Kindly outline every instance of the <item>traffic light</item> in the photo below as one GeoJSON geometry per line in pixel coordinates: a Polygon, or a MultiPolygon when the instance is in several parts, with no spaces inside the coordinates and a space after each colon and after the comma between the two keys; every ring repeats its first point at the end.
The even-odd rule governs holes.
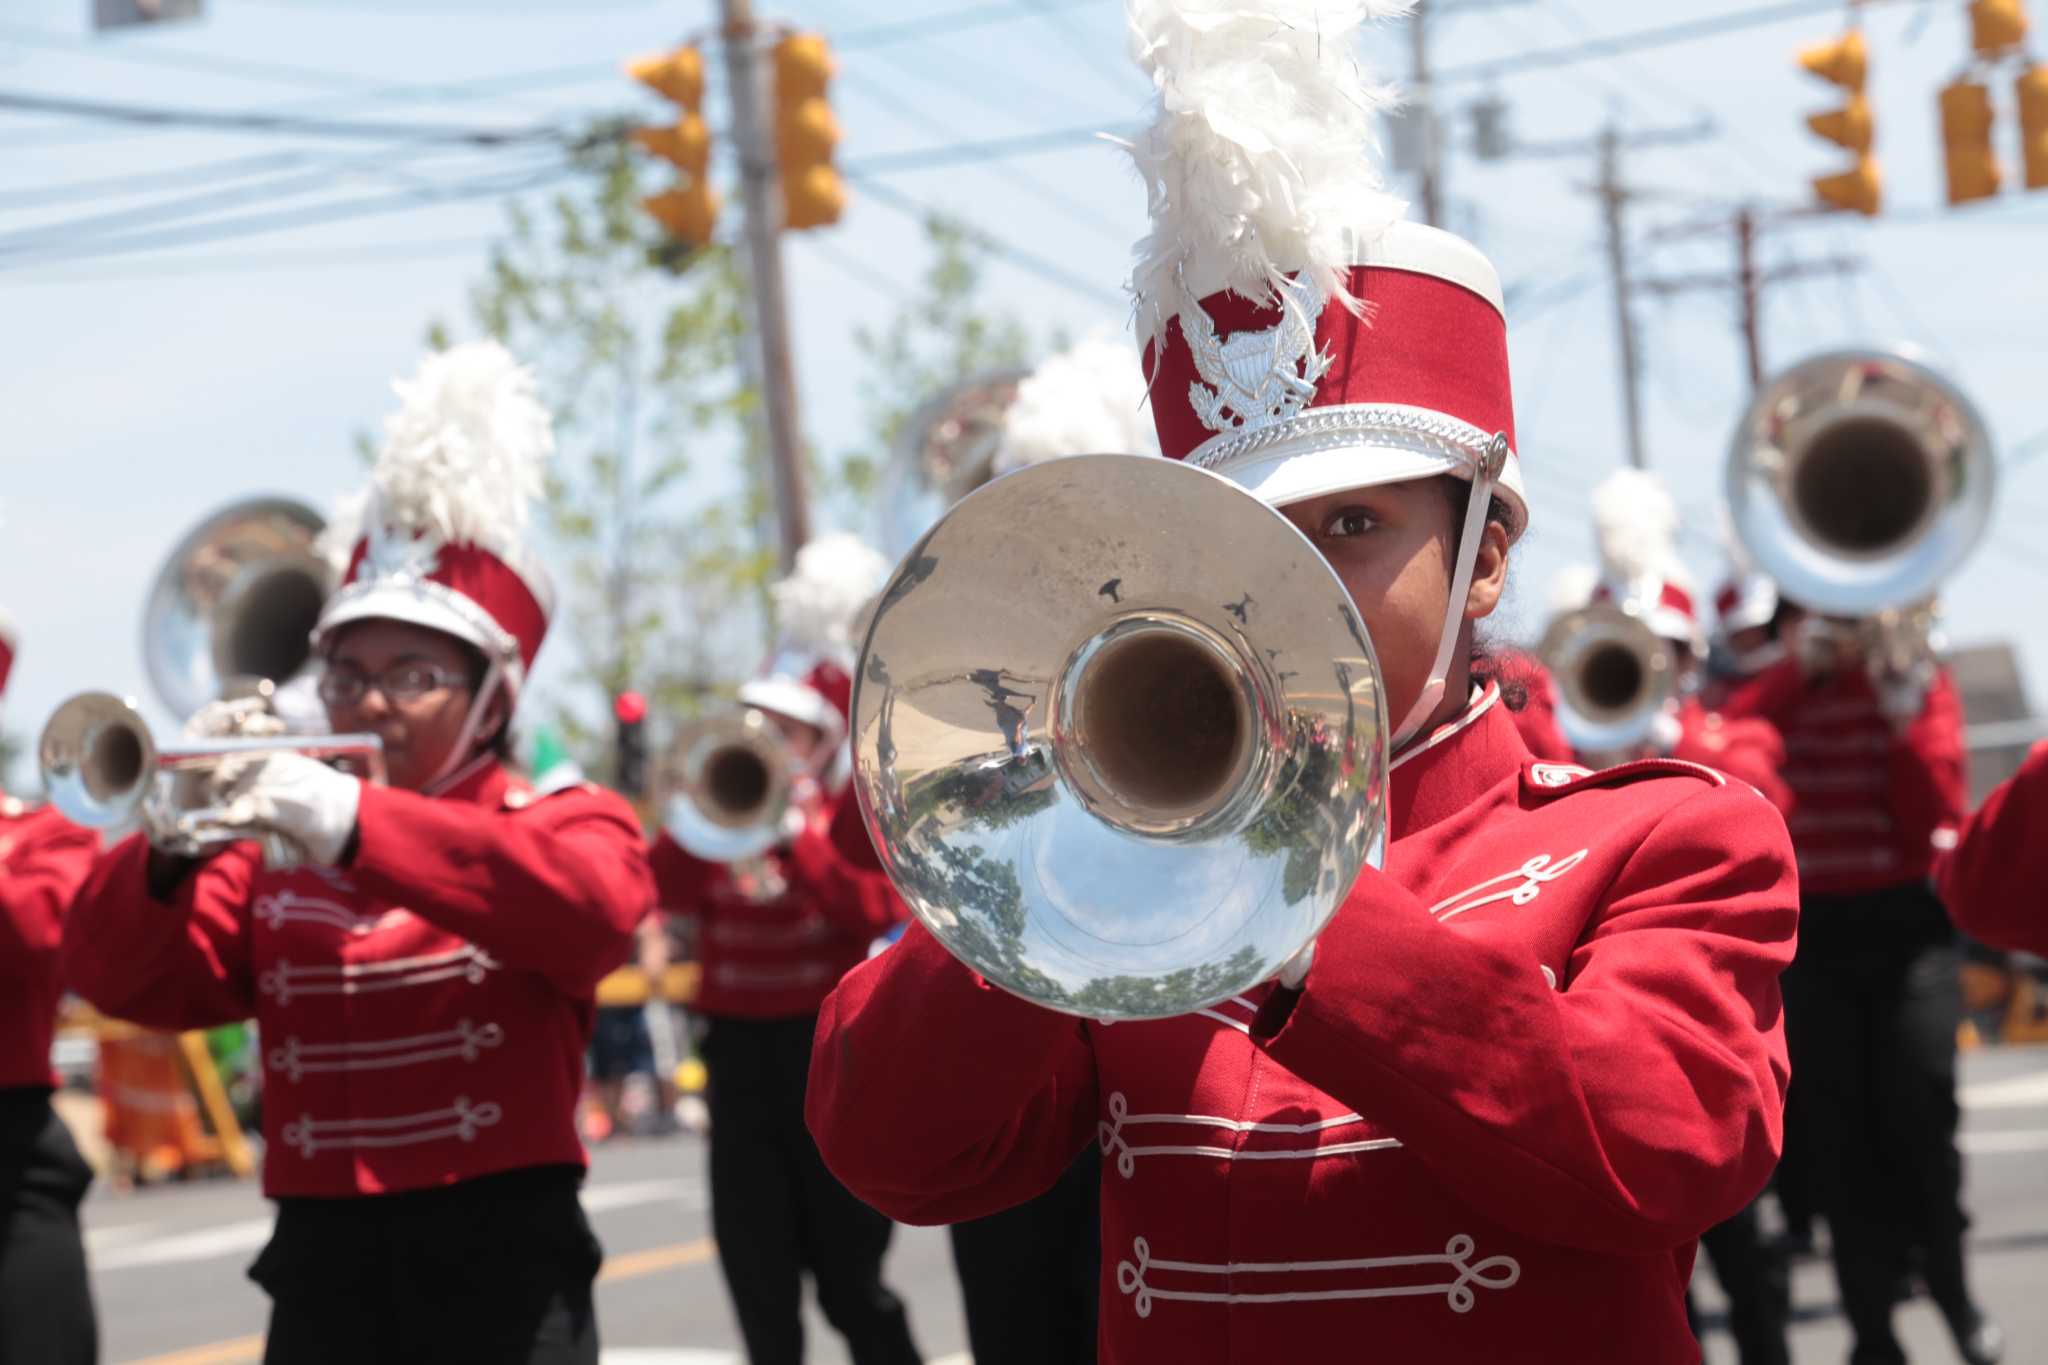
{"type": "Polygon", "coordinates": [[[686,178],[677,186],[642,200],[642,206],[672,238],[692,246],[702,246],[712,240],[722,200],[710,183],[708,171],[712,137],[703,113],[705,71],[702,50],[690,44],[663,55],[639,59],[627,65],[631,77],[680,106],[677,123],[669,126],[634,128],[629,137],[647,152],[675,165],[686,178]]]}
{"type": "Polygon", "coordinates": [[[828,226],[839,221],[847,201],[847,190],[832,161],[842,134],[825,94],[836,67],[822,35],[798,32],[776,42],[771,55],[774,85],[775,141],[784,209],[784,226],[792,231],[828,226]]]}
{"type": "Polygon", "coordinates": [[[1805,70],[1848,92],[1849,100],[1842,108],[1810,115],[1807,125],[1817,135],[1855,154],[1857,163],[1846,171],[1814,179],[1813,188],[1821,201],[1834,208],[1875,217],[1882,205],[1882,179],[1878,162],[1872,154],[1875,138],[1874,118],[1865,91],[1868,73],[1868,48],[1861,29],[1852,29],[1837,40],[1805,48],[1798,57],[1805,70]]]}
{"type": "Polygon", "coordinates": [[[1970,9],[1973,48],[1982,57],[1996,56],[2018,46],[2025,40],[2030,26],[2024,0],[1973,0],[1970,9]]]}
{"type": "Polygon", "coordinates": [[[2005,177],[1991,142],[1996,119],[1988,86],[1965,79],[1946,87],[1939,95],[1950,205],[1959,205],[1996,196],[2005,177]]]}
{"type": "Polygon", "coordinates": [[[647,704],[643,695],[633,691],[619,693],[615,700],[614,712],[617,723],[617,790],[630,798],[637,798],[645,793],[647,781],[647,744],[644,732],[647,704]]]}
{"type": "Polygon", "coordinates": [[[2016,87],[2022,138],[2025,184],[2029,190],[2048,189],[2048,64],[2027,69],[2018,79],[2016,87]]]}

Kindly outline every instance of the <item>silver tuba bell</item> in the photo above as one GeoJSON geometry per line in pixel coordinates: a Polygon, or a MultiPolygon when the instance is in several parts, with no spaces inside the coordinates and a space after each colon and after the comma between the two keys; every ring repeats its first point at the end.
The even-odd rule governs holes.
{"type": "Polygon", "coordinates": [[[666,798],[663,804],[663,828],[689,853],[707,861],[733,863],[761,856],[788,838],[785,825],[800,767],[772,722],[756,708],[739,707],[690,722],[678,733],[665,764],[666,798]]]}
{"type": "Polygon", "coordinates": [[[143,619],[143,657],[151,683],[168,709],[182,718],[218,698],[249,690],[260,679],[282,686],[301,674],[311,660],[311,638],[323,606],[336,585],[334,570],[315,545],[326,523],[316,511],[288,498],[260,497],[236,502],[211,514],[178,544],[160,571],[146,600],[143,619]]]}
{"type": "Polygon", "coordinates": [[[1559,692],[1558,723],[1575,750],[1585,755],[1607,755],[1633,749],[1649,738],[1653,723],[1677,691],[1679,665],[1673,647],[1636,616],[1610,604],[1600,603],[1559,615],[1546,632],[1536,651],[1555,680],[1559,692]]]}
{"type": "Polygon", "coordinates": [[[1029,369],[1008,368],[988,371],[957,382],[922,404],[905,420],[892,443],[889,462],[881,476],[881,551],[898,559],[959,499],[990,481],[1007,414],[1029,369]]]}
{"type": "Polygon", "coordinates": [[[882,864],[922,924],[987,981],[1051,1009],[1102,1020],[1167,1017],[1209,1006],[1267,981],[1326,925],[1366,864],[1378,865],[1385,834],[1387,730],[1378,662],[1346,589],[1312,546],[1286,519],[1216,474],[1158,458],[1097,454],[1034,464],[969,494],[916,544],[880,596],[858,665],[851,732],[857,795],[882,864]]]}
{"type": "Polygon", "coordinates": [[[1931,623],[1931,599],[1983,539],[1995,495],[1996,470],[1989,430],[1974,404],[1946,378],[1907,355],[1889,351],[1851,351],[1820,355],[1779,374],[1761,389],[1736,430],[1726,470],[1726,493],[1732,527],[1758,568],[1776,582],[1785,598],[1821,616],[1853,621],[1931,623]]]}

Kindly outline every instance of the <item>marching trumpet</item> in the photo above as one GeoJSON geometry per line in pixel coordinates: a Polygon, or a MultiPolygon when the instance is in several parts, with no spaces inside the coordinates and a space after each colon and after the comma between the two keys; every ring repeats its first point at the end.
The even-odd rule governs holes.
{"type": "MultiPolygon", "coordinates": [[[[152,843],[166,851],[196,855],[255,835],[226,821],[224,806],[209,801],[194,805],[180,801],[173,779],[181,775],[203,776],[232,761],[289,751],[314,758],[352,760],[362,764],[369,781],[382,781],[382,743],[374,734],[349,734],[314,737],[224,737],[165,744],[156,743],[134,702],[106,693],[85,692],[64,702],[46,724],[38,742],[38,761],[50,803],[71,822],[93,829],[115,828],[139,818],[149,830],[152,843]]],[[[203,782],[197,785],[213,796],[216,784],[203,782]]]]}
{"type": "Polygon", "coordinates": [[[667,767],[671,788],[663,810],[664,829],[689,853],[707,861],[733,863],[759,858],[788,837],[786,827],[801,766],[772,723],[759,709],[740,707],[692,722],[681,731],[671,749],[667,767]]]}
{"type": "Polygon", "coordinates": [[[1600,603],[1563,614],[1548,628],[1536,651],[1555,680],[1559,691],[1558,722],[1574,749],[1587,755],[1606,755],[1634,749],[1649,738],[1656,719],[1676,693],[1679,669],[1675,649],[1639,618],[1610,604],[1600,603]]]}
{"type": "Polygon", "coordinates": [[[1388,763],[1385,700],[1373,648],[1344,585],[1292,523],[1227,481],[1202,469],[1155,458],[1094,454],[1032,465],[971,492],[930,529],[881,594],[857,669],[851,733],[856,792],[882,864],[918,919],[949,951],[995,985],[1054,1010],[1101,1020],[1157,1018],[1198,1010],[1268,981],[1321,930],[1384,845],[1388,763]]]}

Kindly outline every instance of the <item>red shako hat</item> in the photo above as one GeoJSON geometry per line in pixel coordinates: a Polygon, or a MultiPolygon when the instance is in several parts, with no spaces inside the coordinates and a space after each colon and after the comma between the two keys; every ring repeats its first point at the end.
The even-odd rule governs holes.
{"type": "Polygon", "coordinates": [[[501,669],[506,689],[515,699],[546,635],[553,604],[553,587],[527,542],[532,503],[543,493],[543,469],[554,448],[551,419],[538,397],[534,375],[497,342],[463,344],[427,358],[412,379],[395,383],[401,408],[390,418],[355,525],[329,530],[349,545],[342,585],[326,603],[316,633],[316,642],[347,623],[370,618],[394,619],[441,631],[474,645],[501,669]]]}
{"type": "Polygon", "coordinates": [[[1404,209],[1362,151],[1373,144],[1375,117],[1394,97],[1360,75],[1356,32],[1367,20],[1405,16],[1406,0],[1129,0],[1134,49],[1158,93],[1153,124],[1130,148],[1151,200],[1152,232],[1142,244],[1132,283],[1161,453],[1219,472],[1276,508],[1351,488],[1448,475],[1469,479],[1491,466],[1490,488],[1509,508],[1511,537],[1529,520],[1514,433],[1504,302],[1496,271],[1476,248],[1447,232],[1401,221],[1404,209]]]}

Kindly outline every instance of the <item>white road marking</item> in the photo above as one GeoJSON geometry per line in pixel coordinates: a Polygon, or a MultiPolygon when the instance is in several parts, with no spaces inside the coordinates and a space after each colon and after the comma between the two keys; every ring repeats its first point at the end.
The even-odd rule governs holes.
{"type": "Polygon", "coordinates": [[[2048,1150],[2048,1129],[1966,1132],[1958,1136],[1958,1148],[1968,1155],[2008,1155],[2048,1150]]]}
{"type": "Polygon", "coordinates": [[[91,1267],[96,1273],[219,1258],[260,1248],[269,1238],[273,1221],[268,1217],[237,1222],[118,1247],[91,1258],[91,1267]]]}
{"type": "Polygon", "coordinates": [[[1981,1083],[1960,1087],[1959,1101],[1966,1110],[2040,1107],[2048,1107],[2048,1071],[2041,1071],[2001,1081],[1981,1083]]]}
{"type": "MultiPolygon", "coordinates": [[[[238,1221],[167,1236],[150,1236],[161,1224],[128,1225],[88,1230],[87,1237],[93,1271],[106,1272],[222,1258],[258,1250],[269,1238],[274,1219],[265,1217],[238,1221]]],[[[680,1204],[692,1208],[704,1207],[704,1182],[698,1178],[669,1178],[653,1180],[610,1183],[586,1187],[581,1195],[586,1211],[594,1216],[624,1208],[655,1204],[680,1204]]]]}

